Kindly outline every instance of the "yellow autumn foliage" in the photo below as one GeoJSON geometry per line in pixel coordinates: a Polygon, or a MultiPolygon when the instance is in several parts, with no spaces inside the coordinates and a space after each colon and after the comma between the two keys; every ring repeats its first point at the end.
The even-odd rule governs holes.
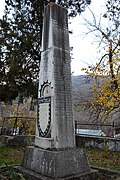
{"type": "Polygon", "coordinates": [[[1,108],[2,106],[1,110],[2,109],[0,116],[0,121],[1,119],[2,121],[6,114],[8,118],[7,119],[7,125],[9,125],[9,127],[13,128],[15,123],[16,117],[17,119],[17,127],[21,128],[24,124],[26,130],[25,134],[34,134],[35,132],[35,128],[36,120],[35,122],[36,116],[36,111],[30,111],[30,101],[31,103],[30,99],[26,99],[28,100],[24,100],[24,102],[20,104],[19,103],[17,100],[14,100],[11,105],[7,104],[6,104],[3,102],[1,102],[1,108]]]}
{"type": "Polygon", "coordinates": [[[100,63],[101,64],[96,64],[96,66],[92,67],[88,67],[87,72],[87,73],[93,80],[94,85],[90,87],[93,92],[92,96],[90,100],[90,101],[94,110],[102,111],[100,112],[99,113],[99,117],[103,119],[107,117],[113,110],[119,111],[120,109],[120,70],[120,59],[117,52],[115,59],[115,55],[112,62],[107,61],[107,63],[103,65],[100,63]],[[110,71],[110,67],[112,63],[114,73],[114,77],[111,76],[110,71]],[[117,86],[114,85],[118,84],[117,85],[117,86]],[[105,116],[102,115],[104,114],[105,116]],[[98,107],[99,105],[99,109],[98,107]]]}

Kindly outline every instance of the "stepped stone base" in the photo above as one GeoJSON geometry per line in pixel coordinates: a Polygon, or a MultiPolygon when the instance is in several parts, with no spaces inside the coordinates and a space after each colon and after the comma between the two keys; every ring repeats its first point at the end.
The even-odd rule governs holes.
{"type": "Polygon", "coordinates": [[[52,178],[45,176],[42,175],[26,169],[22,167],[19,169],[21,173],[22,170],[22,174],[23,173],[26,180],[96,180],[98,176],[98,171],[94,170],[90,170],[90,172],[83,173],[76,175],[72,175],[67,177],[59,178],[52,178]]]}
{"type": "MultiPolygon", "coordinates": [[[[90,169],[87,158],[83,150],[79,148],[80,149],[75,149],[55,150],[49,150],[41,149],[33,146],[29,146],[31,147],[28,147],[25,153],[21,168],[22,172],[29,177],[26,179],[33,180],[39,180],[37,179],[45,180],[49,180],[56,179],[61,180],[66,179],[74,179],[78,180],[80,176],[82,177],[86,175],[87,176],[94,173],[90,169]]],[[[86,180],[89,178],[85,178],[86,180]]],[[[83,177],[82,180],[84,179],[83,177]]]]}

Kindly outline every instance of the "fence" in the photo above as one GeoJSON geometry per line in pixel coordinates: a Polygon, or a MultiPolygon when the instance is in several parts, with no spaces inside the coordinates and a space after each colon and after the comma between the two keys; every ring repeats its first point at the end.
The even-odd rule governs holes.
{"type": "Polygon", "coordinates": [[[78,123],[76,120],[75,123],[76,134],[78,134],[77,128],[78,129],[82,129],[97,130],[102,130],[106,135],[106,136],[110,137],[114,137],[118,134],[120,134],[120,126],[116,125],[115,125],[114,121],[113,124],[102,124],[88,123],[78,123]]]}
{"type": "MultiPolygon", "coordinates": [[[[22,134],[35,134],[35,128],[36,120],[35,118],[25,117],[4,117],[2,121],[1,122],[1,134],[13,135],[22,134]]],[[[88,124],[78,123],[76,120],[75,125],[75,129],[87,129],[98,130],[102,130],[106,135],[106,136],[110,137],[114,137],[117,135],[115,134],[120,134],[120,126],[114,124],[96,124],[90,123],[88,124]]],[[[77,130],[76,133],[77,135],[77,130]]]]}
{"type": "Polygon", "coordinates": [[[25,117],[4,117],[1,123],[1,134],[3,135],[5,134],[10,135],[25,134],[25,135],[30,134],[35,134],[35,126],[36,120],[35,118],[25,117]]]}

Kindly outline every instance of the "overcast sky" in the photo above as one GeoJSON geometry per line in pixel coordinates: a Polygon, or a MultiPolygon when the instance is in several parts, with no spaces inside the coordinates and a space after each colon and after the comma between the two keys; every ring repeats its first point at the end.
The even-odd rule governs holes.
{"type": "MultiPolygon", "coordinates": [[[[73,30],[73,34],[71,35],[70,36],[70,46],[74,47],[73,48],[73,58],[71,64],[71,69],[74,74],[72,75],[76,75],[83,74],[83,73],[81,70],[82,67],[87,67],[88,65],[95,64],[95,63],[101,55],[98,53],[99,49],[97,48],[99,44],[95,43],[95,39],[94,39],[92,34],[85,36],[85,33],[89,31],[88,30],[86,26],[83,24],[85,23],[84,18],[92,21],[92,16],[89,9],[89,7],[98,19],[99,19],[101,13],[105,11],[105,0],[92,0],[91,4],[81,15],[76,17],[76,18],[71,19],[71,23],[72,22],[69,28],[71,30],[73,30]]],[[[0,18],[3,13],[4,5],[4,0],[0,0],[0,18]]]]}
{"type": "MultiPolygon", "coordinates": [[[[72,20],[72,24],[70,26],[70,30],[72,29],[74,34],[70,35],[70,45],[73,46],[73,55],[74,59],[72,60],[71,69],[72,67],[72,72],[74,72],[73,76],[74,75],[84,74],[83,73],[81,70],[82,67],[87,67],[88,65],[95,64],[95,63],[99,58],[101,55],[100,51],[99,53],[98,43],[94,42],[96,41],[95,36],[91,33],[88,35],[87,36],[85,35],[88,31],[87,27],[83,24],[85,24],[85,20],[84,19],[90,20],[92,23],[93,18],[91,12],[89,11],[91,10],[95,15],[96,18],[99,22],[100,17],[102,13],[105,13],[105,0],[92,0],[91,4],[81,15],[77,17],[72,20]],[[90,10],[88,9],[90,8],[90,10]]],[[[102,21],[102,22],[107,23],[103,18],[102,21]]]]}

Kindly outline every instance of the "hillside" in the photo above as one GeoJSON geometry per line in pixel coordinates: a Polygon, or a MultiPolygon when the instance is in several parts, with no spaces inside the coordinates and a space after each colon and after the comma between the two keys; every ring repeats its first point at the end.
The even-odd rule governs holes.
{"type": "MultiPolygon", "coordinates": [[[[74,120],[81,123],[98,123],[100,122],[96,122],[92,119],[91,114],[88,108],[85,108],[84,104],[88,101],[92,94],[92,90],[90,90],[90,87],[94,84],[91,78],[90,80],[87,75],[80,75],[78,76],[72,76],[72,87],[73,93],[74,111],[74,120]]],[[[120,116],[120,112],[117,113],[117,114],[112,117],[112,118],[107,121],[106,120],[106,124],[112,124],[114,120],[115,124],[118,124],[119,122],[120,116]]],[[[1,103],[0,106],[0,114],[2,114],[2,116],[9,116],[9,115],[8,111],[4,110],[5,109],[1,108],[1,103]]],[[[28,108],[28,111],[31,113],[33,113],[33,111],[31,112],[26,103],[25,109],[28,108]]],[[[8,110],[10,105],[7,105],[8,110]]],[[[29,115],[25,115],[23,116],[27,116],[29,115]]]]}
{"type": "MultiPolygon", "coordinates": [[[[86,101],[90,98],[92,94],[92,90],[90,90],[90,87],[94,84],[91,78],[90,80],[87,75],[80,75],[78,76],[72,76],[72,82],[73,94],[74,110],[74,117],[75,121],[77,121],[81,123],[96,123],[98,122],[94,122],[94,121],[91,117],[91,112],[90,114],[89,109],[84,108],[83,106],[86,101]]],[[[115,124],[118,124],[120,119],[120,112],[118,112],[118,113],[112,116],[111,117],[107,122],[106,120],[106,124],[112,124],[114,120],[115,124]]]]}
{"type": "Polygon", "coordinates": [[[92,81],[89,81],[86,75],[80,75],[78,76],[72,76],[72,82],[73,94],[74,110],[74,120],[79,122],[86,123],[90,121],[89,119],[90,117],[89,111],[85,111],[82,106],[83,104],[86,100],[87,99],[91,97],[92,91],[91,92],[90,88],[92,84],[92,81]]]}

